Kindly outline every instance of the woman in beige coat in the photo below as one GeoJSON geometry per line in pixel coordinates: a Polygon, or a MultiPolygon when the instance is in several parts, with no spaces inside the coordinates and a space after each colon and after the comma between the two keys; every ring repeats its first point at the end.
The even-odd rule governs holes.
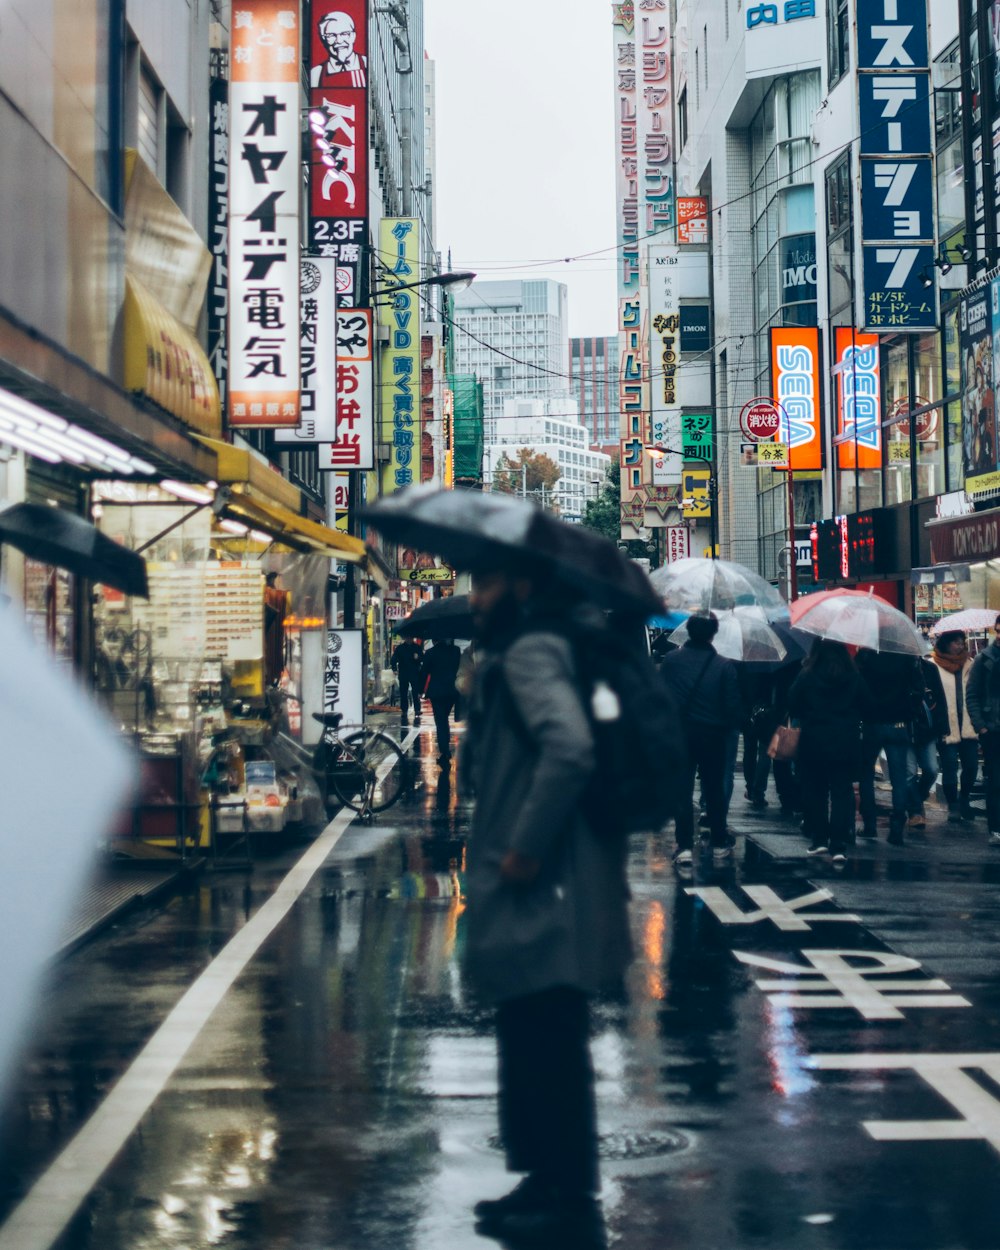
{"type": "Polygon", "coordinates": [[[978,736],[968,713],[967,690],[972,661],[964,632],[955,630],[942,632],[937,636],[931,660],[939,669],[949,720],[948,734],[939,743],[942,785],[948,805],[949,820],[965,822],[974,819],[975,813],[971,807],[971,795],[978,776],[979,748],[978,736]],[[959,769],[961,773],[961,785],[959,791],[959,769]]]}

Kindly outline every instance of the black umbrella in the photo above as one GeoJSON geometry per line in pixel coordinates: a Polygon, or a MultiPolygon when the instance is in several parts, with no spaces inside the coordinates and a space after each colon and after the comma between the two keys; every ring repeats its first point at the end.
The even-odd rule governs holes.
{"type": "Polygon", "coordinates": [[[386,539],[440,556],[454,567],[475,573],[502,567],[514,572],[541,574],[556,584],[581,593],[605,607],[649,616],[662,612],[662,604],[644,572],[620,552],[614,542],[581,525],[571,525],[516,496],[467,490],[441,490],[429,485],[412,486],[387,497],[361,513],[386,539]]]}
{"type": "Polygon", "coordinates": [[[33,559],[68,570],[89,580],[116,588],[128,594],[148,597],[146,563],[144,559],[111,539],[82,517],[57,507],[40,504],[18,503],[0,512],[0,542],[11,545],[33,559]]]}
{"type": "Polygon", "coordinates": [[[417,607],[409,616],[395,626],[395,632],[404,637],[411,637],[429,640],[452,639],[471,639],[473,635],[472,617],[468,596],[464,594],[434,599],[417,607]]]}

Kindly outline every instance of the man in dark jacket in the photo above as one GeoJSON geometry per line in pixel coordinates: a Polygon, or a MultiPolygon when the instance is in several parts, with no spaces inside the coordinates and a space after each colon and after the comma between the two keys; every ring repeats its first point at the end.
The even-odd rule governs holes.
{"type": "Polygon", "coordinates": [[[446,767],[451,757],[450,744],[449,716],[455,705],[456,697],[456,679],[461,658],[461,650],[452,640],[441,640],[436,642],[424,658],[423,671],[426,682],[425,695],[430,700],[435,723],[438,753],[438,765],[446,767]]]}
{"type": "Polygon", "coordinates": [[[967,709],[982,746],[985,769],[987,817],[989,829],[989,845],[1000,848],[1000,615],[995,621],[994,642],[976,656],[969,677],[967,691],[967,709]]]}
{"type": "Polygon", "coordinates": [[[911,747],[908,758],[908,794],[909,828],[925,828],[924,803],[930,794],[938,777],[939,767],[937,743],[949,733],[949,719],[940,672],[937,665],[924,658],[919,665],[924,687],[919,709],[911,730],[911,747]]]}
{"type": "Polygon", "coordinates": [[[398,644],[393,651],[390,661],[391,669],[396,673],[400,692],[401,712],[401,725],[406,726],[409,722],[409,703],[412,696],[414,711],[414,724],[419,725],[421,721],[421,702],[423,679],[423,660],[424,656],[422,644],[414,640],[407,639],[398,644]]]}
{"type": "Polygon", "coordinates": [[[687,765],[678,782],[678,813],[676,819],[676,850],[673,862],[680,872],[690,871],[693,857],[694,825],[692,802],[696,770],[700,775],[709,823],[714,860],[721,862],[731,853],[731,840],[726,830],[725,778],[728,737],[740,724],[742,706],[735,663],[717,655],[712,640],[718,631],[718,621],[714,614],[691,616],[687,623],[688,640],[683,647],[667,655],[661,664],[661,673],[673,691],[682,714],[687,748],[687,765]]]}
{"type": "Polygon", "coordinates": [[[601,836],[583,812],[583,795],[597,765],[593,736],[577,679],[572,644],[540,607],[541,590],[528,578],[500,572],[475,575],[470,600],[477,630],[477,667],[461,771],[476,797],[468,854],[465,968],[479,996],[495,1005],[500,1078],[499,1117],[508,1170],[528,1174],[508,1196],[475,1205],[480,1231],[509,1242],[603,1250],[606,1240],[600,1208],[594,1080],[589,1050],[589,997],[620,982],[630,958],[624,839],[601,836]]]}

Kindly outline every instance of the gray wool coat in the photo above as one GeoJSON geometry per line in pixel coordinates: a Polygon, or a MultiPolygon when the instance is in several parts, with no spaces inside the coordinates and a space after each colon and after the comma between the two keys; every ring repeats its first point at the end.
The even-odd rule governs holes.
{"type": "Polygon", "coordinates": [[[479,664],[463,770],[475,793],[475,806],[467,859],[465,969],[478,995],[494,1003],[559,986],[570,986],[591,994],[618,987],[632,954],[628,930],[625,839],[599,836],[584,818],[580,800],[595,764],[593,738],[574,678],[572,649],[568,641],[555,633],[538,631],[521,634],[500,654],[486,653],[479,664]],[[510,884],[500,878],[500,863],[509,849],[541,860],[542,870],[532,884],[510,884]]]}

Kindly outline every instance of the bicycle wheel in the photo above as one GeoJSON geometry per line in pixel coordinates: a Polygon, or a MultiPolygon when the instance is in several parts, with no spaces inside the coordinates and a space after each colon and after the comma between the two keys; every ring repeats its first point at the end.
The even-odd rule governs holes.
{"type": "Polygon", "coordinates": [[[355,810],[383,811],[396,802],[405,789],[406,775],[405,758],[399,745],[387,734],[373,729],[363,729],[341,738],[343,754],[330,776],[331,786],[343,803],[355,810]]]}

